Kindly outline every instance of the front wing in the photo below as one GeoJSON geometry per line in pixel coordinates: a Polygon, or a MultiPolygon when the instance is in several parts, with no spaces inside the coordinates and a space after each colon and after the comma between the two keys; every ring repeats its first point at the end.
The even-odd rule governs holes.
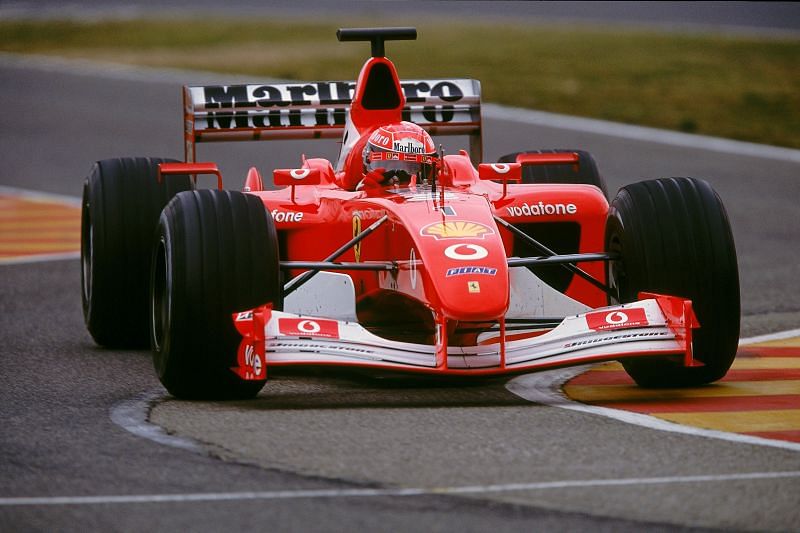
{"type": "Polygon", "coordinates": [[[262,307],[234,315],[236,328],[243,337],[238,354],[238,366],[231,369],[245,380],[266,380],[267,367],[294,365],[331,365],[364,367],[422,373],[458,375],[494,375],[520,373],[595,362],[640,357],[680,356],[685,366],[702,365],[692,359],[692,328],[700,327],[688,299],[643,293],[639,302],[599,309],[567,317],[555,328],[507,335],[502,327],[482,334],[475,346],[459,347],[408,343],[389,340],[375,335],[357,323],[281,312],[262,307]]]}

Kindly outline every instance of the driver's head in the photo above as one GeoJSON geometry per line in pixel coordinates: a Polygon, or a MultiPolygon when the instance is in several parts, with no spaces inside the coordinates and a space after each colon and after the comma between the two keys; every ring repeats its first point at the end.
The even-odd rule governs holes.
{"type": "Polygon", "coordinates": [[[423,129],[415,124],[405,121],[381,126],[372,132],[363,153],[364,159],[365,175],[377,170],[382,170],[384,184],[397,184],[401,185],[416,184],[418,180],[431,178],[435,170],[437,158],[433,141],[428,133],[423,129]]]}

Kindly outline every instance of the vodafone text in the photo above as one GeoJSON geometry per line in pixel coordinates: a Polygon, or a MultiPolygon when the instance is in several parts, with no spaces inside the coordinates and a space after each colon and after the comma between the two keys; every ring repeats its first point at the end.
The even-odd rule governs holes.
{"type": "Polygon", "coordinates": [[[562,215],[572,215],[576,214],[578,210],[576,205],[571,203],[565,204],[558,203],[554,204],[540,202],[531,204],[525,203],[515,206],[506,207],[508,215],[517,217],[522,216],[539,216],[562,215]]]}

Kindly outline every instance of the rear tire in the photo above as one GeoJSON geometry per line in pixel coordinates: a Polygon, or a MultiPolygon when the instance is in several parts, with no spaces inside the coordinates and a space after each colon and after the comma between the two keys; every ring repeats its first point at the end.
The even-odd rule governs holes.
{"type": "Polygon", "coordinates": [[[604,180],[599,173],[597,165],[592,155],[586,151],[570,149],[548,149],[544,150],[530,150],[508,154],[501,157],[498,162],[503,163],[515,162],[518,155],[528,153],[560,153],[565,152],[578,154],[579,162],[577,172],[573,165],[526,165],[522,168],[523,173],[522,182],[529,184],[554,183],[575,184],[587,184],[596,186],[602,191],[604,196],[608,198],[607,188],[604,180]]]}
{"type": "Polygon", "coordinates": [[[153,234],[162,209],[175,194],[193,188],[188,175],[170,176],[159,183],[157,179],[158,164],[175,160],[151,158],[120,158],[99,161],[94,165],[83,186],[81,241],[81,263],[82,301],[85,323],[89,332],[99,345],[118,348],[140,348],[148,346],[148,286],[153,234]]]}
{"type": "Polygon", "coordinates": [[[620,254],[620,260],[608,263],[609,284],[618,290],[619,303],[635,301],[640,290],[690,298],[701,327],[693,332],[694,357],[705,364],[700,367],[684,367],[682,362],[666,359],[634,359],[621,361],[625,369],[639,385],[647,387],[672,387],[695,386],[716,381],[725,375],[732,363],[737,350],[740,322],[739,278],[734,242],[725,208],[712,187],[705,181],[689,178],[667,178],[636,183],[622,188],[610,206],[605,238],[607,251],[620,254]]]}
{"type": "Polygon", "coordinates": [[[242,338],[235,328],[231,314],[271,302],[280,309],[282,289],[280,284],[277,236],[273,220],[257,196],[231,191],[201,190],[178,194],[165,208],[159,221],[152,263],[151,302],[151,341],[155,369],[161,382],[172,395],[186,399],[242,399],[254,397],[264,385],[264,381],[244,381],[230,369],[237,364],[237,351],[242,338]]]}
{"type": "MultiPolygon", "coordinates": [[[[498,160],[502,163],[515,162],[518,154],[535,153],[578,153],[579,164],[576,172],[574,165],[524,165],[522,169],[522,182],[528,184],[559,184],[587,184],[600,188],[604,197],[608,197],[605,181],[599,173],[596,162],[589,152],[571,149],[548,149],[544,150],[530,150],[508,154],[498,160]]],[[[516,224],[527,234],[554,251],[565,254],[578,253],[580,237],[580,226],[574,222],[538,223],[516,224]]],[[[559,292],[565,292],[575,276],[560,265],[538,265],[528,267],[529,270],[559,292]]],[[[515,240],[513,254],[525,257],[539,252],[523,241],[515,240]]]]}

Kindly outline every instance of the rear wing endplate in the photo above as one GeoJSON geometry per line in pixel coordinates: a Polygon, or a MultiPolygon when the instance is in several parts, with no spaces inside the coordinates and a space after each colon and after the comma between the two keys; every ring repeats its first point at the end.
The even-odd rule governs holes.
{"type": "MultiPolygon", "coordinates": [[[[184,86],[184,136],[185,160],[193,163],[196,159],[196,143],[204,142],[250,140],[342,138],[356,82],[343,81],[273,84],[184,86]]],[[[473,161],[481,161],[480,81],[470,79],[437,79],[433,80],[408,80],[400,82],[407,102],[403,110],[403,119],[418,124],[433,135],[468,135],[470,139],[470,155],[473,161]]]]}

